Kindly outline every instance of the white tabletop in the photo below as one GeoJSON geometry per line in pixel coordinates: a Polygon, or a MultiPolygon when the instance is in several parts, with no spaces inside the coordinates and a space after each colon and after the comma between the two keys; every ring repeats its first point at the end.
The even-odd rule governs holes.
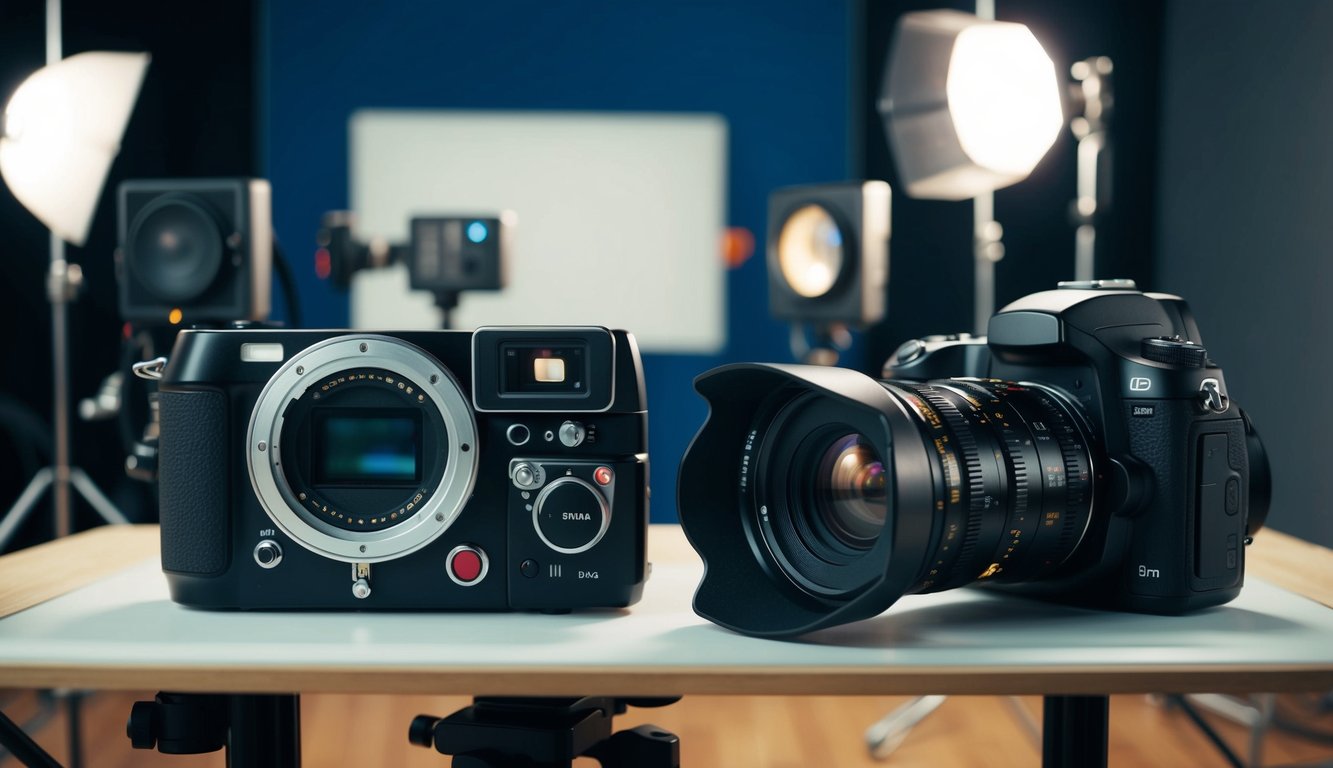
{"type": "Polygon", "coordinates": [[[787,642],[747,638],[715,627],[694,614],[689,604],[700,574],[698,562],[657,563],[641,603],[628,610],[566,615],[502,614],[244,613],[189,610],[171,602],[157,562],[149,561],[0,620],[0,686],[57,686],[228,691],[364,691],[493,694],[873,693],[1079,693],[1172,690],[1312,690],[1333,688],[1333,610],[1253,578],[1234,603],[1181,618],[1082,610],[969,589],[903,598],[881,617],[787,642]]]}

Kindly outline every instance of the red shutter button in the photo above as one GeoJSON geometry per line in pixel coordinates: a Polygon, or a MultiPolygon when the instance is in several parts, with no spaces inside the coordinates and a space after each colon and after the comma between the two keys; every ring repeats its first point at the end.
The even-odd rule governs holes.
{"type": "Polygon", "coordinates": [[[609,485],[613,479],[613,471],[608,467],[604,466],[600,466],[595,469],[593,476],[598,485],[605,486],[609,485]]]}
{"type": "Polygon", "coordinates": [[[446,561],[446,569],[450,579],[461,586],[470,586],[479,582],[485,577],[488,569],[488,559],[483,550],[467,545],[461,545],[451,550],[446,561]]]}

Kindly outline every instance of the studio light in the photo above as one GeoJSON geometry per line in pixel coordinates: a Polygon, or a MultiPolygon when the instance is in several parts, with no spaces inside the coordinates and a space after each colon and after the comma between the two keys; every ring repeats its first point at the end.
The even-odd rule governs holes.
{"type": "Polygon", "coordinates": [[[65,243],[84,245],[108,173],[139,92],[150,57],[144,53],[92,52],[61,58],[60,0],[47,0],[47,65],[27,78],[15,92],[4,111],[0,135],[0,174],[17,199],[51,231],[46,297],[51,305],[52,332],[54,465],[40,469],[0,522],[0,549],[13,536],[49,488],[53,494],[54,530],[59,538],[73,531],[71,490],[82,496],[102,519],[113,524],[129,522],[80,467],[71,465],[68,318],[67,307],[77,296],[83,278],[79,265],[65,260],[65,243]]]}
{"type": "Polygon", "coordinates": [[[890,226],[890,188],[884,181],[856,181],[782,188],[770,194],[767,237],[770,313],[777,319],[792,323],[792,351],[797,360],[831,365],[850,342],[849,327],[864,327],[880,320],[885,312],[888,271],[888,246],[890,226]],[[806,325],[814,334],[813,346],[806,337],[806,325]]]}
{"type": "Polygon", "coordinates": [[[888,185],[882,181],[850,182],[792,187],[775,191],[770,195],[768,225],[768,263],[770,310],[775,318],[800,323],[864,326],[876,322],[883,316],[887,283],[890,195],[888,185]]]}
{"type": "Polygon", "coordinates": [[[940,10],[904,14],[894,33],[879,105],[904,191],[913,198],[961,200],[1013,184],[1027,177],[1053,144],[1063,125],[1060,91],[1053,63],[1026,25],[994,21],[955,11],[940,10]]]}
{"type": "Polygon", "coordinates": [[[0,173],[17,199],[59,238],[76,245],[83,245],[110,165],[116,154],[150,58],[145,53],[88,52],[71,56],[38,70],[18,87],[4,112],[3,135],[0,139],[0,173]]]}
{"type": "Polygon", "coordinates": [[[844,259],[843,234],[830,212],[819,204],[809,204],[798,209],[782,225],[777,243],[778,265],[781,278],[796,294],[805,298],[814,298],[827,294],[833,287],[842,270],[844,259]]]}
{"type": "Polygon", "coordinates": [[[881,89],[880,110],[902,190],[910,197],[945,200],[974,199],[974,331],[983,334],[994,307],[994,264],[1003,258],[1002,229],[993,217],[993,191],[1025,179],[1049,150],[1064,123],[1060,91],[1053,62],[1025,25],[993,20],[994,4],[978,2],[978,16],[946,9],[902,14],[895,29],[881,89]]]}

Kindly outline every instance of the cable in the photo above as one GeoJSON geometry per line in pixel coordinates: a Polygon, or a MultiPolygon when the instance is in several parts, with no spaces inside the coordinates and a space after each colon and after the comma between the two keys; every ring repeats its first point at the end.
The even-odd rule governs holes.
{"type": "Polygon", "coordinates": [[[278,277],[287,307],[288,315],[288,325],[293,328],[303,328],[303,315],[294,273],[279,244],[275,238],[272,246],[273,254],[273,265],[278,277]]]}

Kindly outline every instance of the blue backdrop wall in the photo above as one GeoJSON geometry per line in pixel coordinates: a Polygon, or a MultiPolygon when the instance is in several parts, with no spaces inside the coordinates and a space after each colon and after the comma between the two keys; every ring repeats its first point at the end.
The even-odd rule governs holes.
{"type": "Polygon", "coordinates": [[[275,231],[297,267],[307,326],[341,327],[348,321],[348,300],[317,279],[312,269],[313,239],[324,211],[348,206],[348,116],[367,107],[424,108],[696,111],[720,113],[729,122],[728,221],[756,234],[756,256],[729,275],[729,344],[721,356],[647,355],[653,521],[675,521],[675,479],[678,462],[707,410],[690,386],[694,375],[726,361],[788,359],[787,330],[768,318],[763,252],[767,194],[776,186],[847,178],[850,141],[853,58],[852,1],[778,0],[736,2],[588,0],[576,3],[523,0],[488,2],[379,2],[371,0],[275,0],[264,7],[262,61],[256,76],[261,93],[261,164],[273,185],[275,231]]]}

